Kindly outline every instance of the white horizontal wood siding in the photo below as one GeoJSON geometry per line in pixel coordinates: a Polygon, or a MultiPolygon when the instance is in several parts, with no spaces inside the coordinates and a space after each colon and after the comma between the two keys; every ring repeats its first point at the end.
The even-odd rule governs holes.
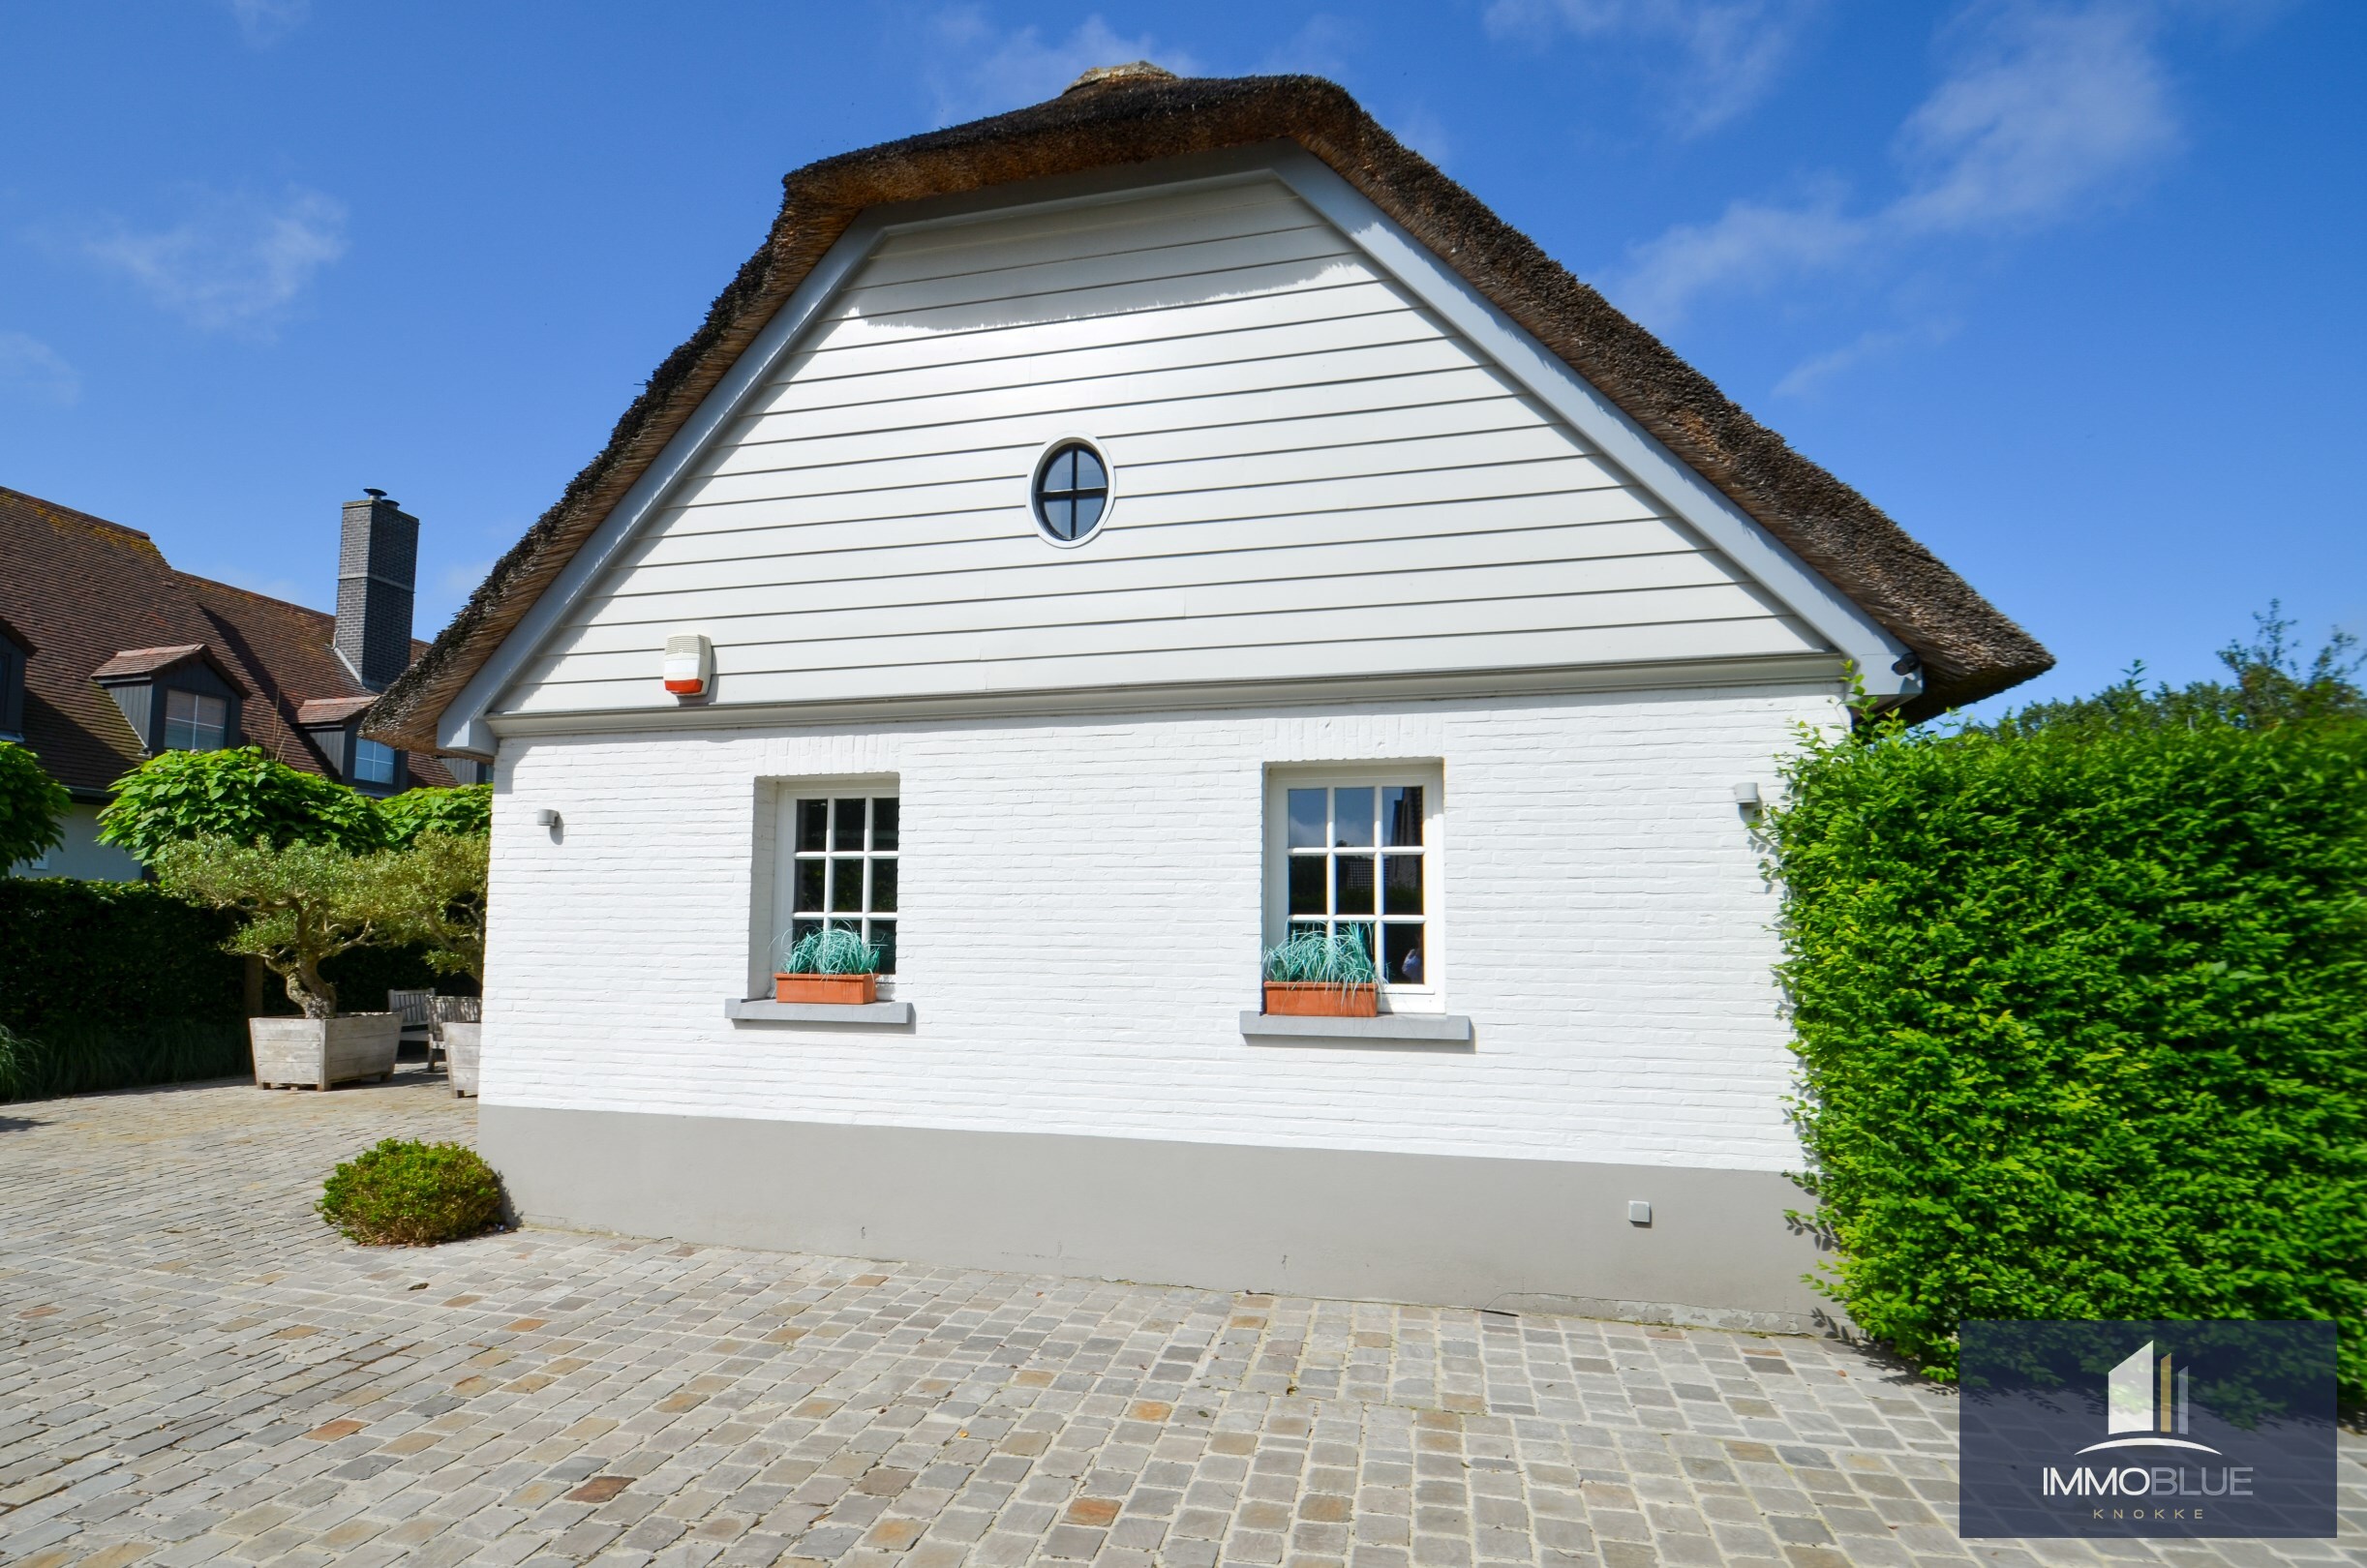
{"type": "Polygon", "coordinates": [[[1824,642],[1495,369],[1279,182],[1262,180],[904,233],[878,248],[499,705],[519,713],[671,707],[656,675],[665,634],[693,627],[713,639],[720,703],[768,703],[1786,654],[1824,648],[1824,642]],[[1115,499],[1109,523],[1081,550],[1053,550],[1036,536],[1026,491],[1044,444],[1067,433],[1093,436],[1111,461],[1115,499]]]}

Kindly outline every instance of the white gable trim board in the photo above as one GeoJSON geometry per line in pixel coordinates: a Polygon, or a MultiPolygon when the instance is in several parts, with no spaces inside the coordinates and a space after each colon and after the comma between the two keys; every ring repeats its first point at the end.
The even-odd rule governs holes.
{"type": "Polygon", "coordinates": [[[1315,159],[1288,144],[873,211],[854,224],[441,718],[444,745],[499,755],[481,1142],[527,1216],[702,1240],[1195,1284],[1783,1327],[1810,1320],[1813,1246],[1785,1224],[1799,1149],[1781,1108],[1792,1069],[1773,980],[1775,911],[1740,783],[1766,787],[1800,728],[1844,724],[1844,664],[1883,694],[1911,689],[1899,645],[1315,159]],[[1363,887],[1391,970],[1378,1025],[1265,1027],[1257,1012],[1259,953],[1319,900],[1332,925],[1355,925],[1363,887]],[[864,1013],[762,1004],[779,937],[842,906],[895,943],[895,969],[864,1013]],[[1035,534],[1027,478],[1062,437],[1090,439],[1109,460],[1108,519],[1074,550],[1035,534]],[[899,847],[792,844],[798,799],[857,800],[900,822],[899,847]],[[659,651],[674,630],[713,640],[710,694],[678,705],[659,688],[659,651]],[[1312,848],[1285,832],[1286,801],[1320,787],[1342,839],[1312,848]]]}
{"type": "MultiPolygon", "coordinates": [[[[589,594],[622,562],[635,540],[726,438],[881,245],[897,237],[974,227],[983,223],[1275,182],[1319,213],[1358,253],[1574,433],[1624,484],[1655,500],[1668,517],[1694,530],[1769,599],[1857,670],[1870,695],[1895,697],[1919,689],[1904,646],[1526,333],[1341,178],[1294,144],[1175,161],[1173,165],[1056,180],[866,212],[852,225],[446,709],[439,722],[442,746],[491,756],[505,699],[589,594]]],[[[1056,709],[1065,694],[1088,701],[1113,681],[1105,677],[1036,688],[1039,702],[1056,709]]],[[[1712,645],[1659,655],[1654,662],[1719,661],[1736,651],[1712,645]]],[[[1563,666],[1574,686],[1589,685],[1588,667],[1622,662],[1607,650],[1563,666]]],[[[1510,659],[1481,660],[1484,668],[1521,667],[1516,649],[1510,659]]],[[[598,704],[561,711],[598,712],[598,704]]],[[[1317,672],[1352,680],[1345,671],[1317,672]]]]}

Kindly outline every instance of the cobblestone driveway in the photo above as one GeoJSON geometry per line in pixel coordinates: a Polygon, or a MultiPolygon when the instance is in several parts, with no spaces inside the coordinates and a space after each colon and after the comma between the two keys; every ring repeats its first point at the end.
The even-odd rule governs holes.
{"type": "MultiPolygon", "coordinates": [[[[1701,1564],[1880,1565],[2105,1561],[2080,1544],[1964,1545],[1953,1535],[1952,1401],[1860,1355],[1810,1340],[1086,1282],[535,1231],[414,1252],[349,1248],[307,1213],[328,1165],[385,1134],[470,1138],[475,1112],[426,1081],[319,1095],[202,1086],[0,1108],[0,1560],[30,1564],[680,1562],[1014,1563],[1701,1564]]],[[[2367,1562],[2361,1444],[2346,1442],[2343,1541],[2111,1550],[2111,1559],[2268,1568],[2280,1560],[2367,1562]]]]}

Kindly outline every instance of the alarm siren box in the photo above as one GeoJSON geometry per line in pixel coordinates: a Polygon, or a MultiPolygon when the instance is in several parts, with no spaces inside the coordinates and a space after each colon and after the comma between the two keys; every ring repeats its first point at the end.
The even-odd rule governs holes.
{"type": "Polygon", "coordinates": [[[694,697],[707,695],[713,679],[713,648],[709,638],[702,634],[683,633],[669,636],[664,647],[663,678],[665,689],[676,696],[694,697]]]}

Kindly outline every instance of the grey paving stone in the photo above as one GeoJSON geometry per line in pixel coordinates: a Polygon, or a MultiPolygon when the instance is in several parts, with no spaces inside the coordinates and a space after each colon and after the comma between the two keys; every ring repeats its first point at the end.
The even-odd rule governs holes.
{"type": "Polygon", "coordinates": [[[1073,1562],[1118,1568],[1215,1568],[1222,1563],[1436,1568],[2081,1568],[2121,1561],[2200,1568],[2367,1565],[2367,1445],[2345,1439],[2343,1536],[2298,1543],[1965,1543],[1954,1536],[1953,1400],[1835,1342],[1534,1316],[1160,1288],[533,1230],[410,1253],[351,1248],[309,1212],[325,1170],[384,1135],[470,1140],[475,1108],[415,1072],[383,1087],[293,1096],[218,1085],[15,1105],[0,1157],[0,1561],[217,1563],[385,1565],[898,1563],[904,1568],[1073,1562]]]}

